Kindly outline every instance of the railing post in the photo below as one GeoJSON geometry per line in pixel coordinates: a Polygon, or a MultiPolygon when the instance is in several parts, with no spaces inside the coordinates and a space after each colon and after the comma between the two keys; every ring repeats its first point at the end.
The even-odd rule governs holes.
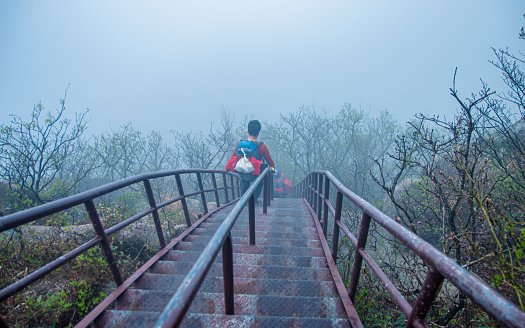
{"type": "Polygon", "coordinates": [[[269,169],[266,177],[267,181],[267,194],[268,192],[267,201],[267,205],[270,206],[271,206],[272,195],[273,193],[273,186],[272,179],[273,175],[269,169]]]}
{"type": "Polygon", "coordinates": [[[234,315],[234,283],[233,260],[233,252],[231,231],[226,238],[224,242],[222,247],[223,265],[224,288],[225,306],[225,315],[234,315]]]}
{"type": "Polygon", "coordinates": [[[268,198],[268,189],[267,191],[268,185],[268,180],[266,175],[263,179],[263,214],[267,214],[268,198]]]}
{"type": "Polygon", "coordinates": [[[424,281],[419,294],[407,322],[406,327],[408,328],[413,326],[414,321],[424,319],[431,305],[438,293],[440,289],[444,279],[444,277],[432,267],[429,267],[429,270],[424,281]]]}
{"type": "Polygon", "coordinates": [[[316,195],[315,191],[317,190],[317,174],[313,174],[311,184],[312,184],[311,195],[311,205],[313,208],[315,213],[317,213],[317,202],[316,195]]]}
{"type": "MultiPolygon", "coordinates": [[[[323,197],[322,193],[323,189],[323,176],[324,175],[320,174],[318,176],[318,189],[317,206],[317,211],[318,221],[320,222],[322,217],[322,213],[323,205],[322,207],[323,201],[323,197]]],[[[326,233],[325,236],[326,238],[326,233]]]]}
{"type": "Polygon", "coordinates": [[[239,178],[237,178],[236,181],[237,181],[236,186],[237,184],[237,191],[240,198],[242,196],[241,191],[241,182],[239,178]]]}
{"type": "MultiPolygon", "coordinates": [[[[231,181],[230,179],[231,185],[232,195],[232,199],[235,199],[235,193],[234,180],[233,175],[230,175],[231,181]]],[[[240,192],[238,196],[240,197],[240,192]]]]}
{"type": "Polygon", "coordinates": [[[332,246],[332,257],[335,263],[337,261],[338,246],[339,240],[339,235],[340,229],[338,223],[340,221],[342,209],[343,194],[339,191],[337,192],[336,201],[336,205],[334,219],[333,235],[332,246]]]}
{"type": "Polygon", "coordinates": [[[355,255],[349,287],[349,295],[351,300],[354,301],[357,289],[362,263],[363,258],[359,252],[360,249],[364,249],[366,245],[370,223],[370,217],[363,211],[359,233],[355,255]]]}
{"type": "Polygon", "coordinates": [[[308,189],[307,200],[310,205],[312,205],[312,180],[313,174],[310,174],[308,178],[308,189]]]}
{"type": "Polygon", "coordinates": [[[152,215],[157,232],[161,249],[165,247],[166,243],[161,224],[159,215],[151,186],[150,181],[147,179],[143,181],[150,207],[154,209],[152,213],[152,215]]]}
{"type": "Polygon", "coordinates": [[[124,282],[118,268],[116,261],[110,246],[104,229],[101,223],[95,206],[92,200],[90,200],[84,203],[84,204],[94,227],[95,233],[102,238],[101,245],[112,274],[117,286],[119,286],[124,282]]]}
{"type": "Polygon", "coordinates": [[[208,213],[208,210],[207,203],[203,186],[202,178],[200,172],[195,173],[197,174],[198,185],[201,191],[201,198],[203,206],[204,211],[204,215],[208,213]]]}
{"type": "Polygon", "coordinates": [[[324,200],[324,204],[323,215],[324,213],[323,220],[323,232],[325,236],[326,239],[327,235],[328,217],[328,207],[329,193],[330,181],[326,175],[325,177],[325,185],[324,190],[325,188],[324,200]]]}
{"type": "Polygon", "coordinates": [[[223,179],[225,194],[225,203],[228,203],[229,202],[228,193],[228,189],[226,175],[227,174],[223,173],[223,179]]]}
{"type": "Polygon", "coordinates": [[[309,188],[308,190],[309,180],[310,178],[311,177],[307,176],[304,181],[303,196],[305,198],[308,203],[309,200],[309,188]]]}
{"type": "Polygon", "coordinates": [[[220,207],[220,202],[218,190],[216,178],[215,173],[212,173],[212,178],[214,190],[215,196],[217,207],[220,207]]]}
{"type": "Polygon", "coordinates": [[[249,239],[250,245],[255,245],[255,196],[252,194],[249,199],[248,205],[249,209],[249,239]]]}
{"type": "Polygon", "coordinates": [[[274,174],[270,172],[271,173],[270,176],[270,201],[273,201],[274,199],[274,174]]]}
{"type": "Polygon", "coordinates": [[[315,191],[319,190],[318,189],[317,183],[318,184],[317,174],[313,174],[312,177],[312,182],[313,186],[312,193],[311,199],[312,197],[312,202],[311,204],[313,208],[315,213],[317,213],[317,199],[315,191]]]}
{"type": "Polygon", "coordinates": [[[309,186],[310,176],[308,176],[304,181],[304,190],[303,188],[304,197],[308,202],[309,200],[309,186]]]}
{"type": "Polygon", "coordinates": [[[181,202],[183,209],[187,225],[189,227],[192,225],[191,220],[188,209],[187,203],[185,197],[181,179],[179,174],[175,174],[176,181],[179,193],[179,197],[180,195],[182,197],[181,202]]]}

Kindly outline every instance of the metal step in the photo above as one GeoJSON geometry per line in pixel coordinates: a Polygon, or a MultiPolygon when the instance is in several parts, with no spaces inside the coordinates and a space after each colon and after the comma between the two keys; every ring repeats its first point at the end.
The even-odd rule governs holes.
{"type": "MultiPolygon", "coordinates": [[[[235,278],[234,283],[234,290],[236,294],[272,295],[277,296],[294,296],[317,297],[328,297],[335,298],[339,297],[335,285],[334,281],[315,281],[303,280],[279,279],[242,278],[235,278]]],[[[158,274],[148,273],[142,276],[134,286],[135,289],[175,291],[182,281],[185,275],[158,274]]],[[[203,292],[218,293],[223,293],[223,288],[224,282],[222,277],[218,276],[208,276],[204,281],[199,291],[203,292]]]]}
{"type": "MultiPolygon", "coordinates": [[[[269,224],[266,222],[256,222],[255,227],[255,231],[281,232],[296,233],[300,234],[305,233],[317,233],[316,227],[311,226],[301,226],[300,224],[288,225],[277,225],[269,224]]],[[[210,223],[204,222],[199,225],[199,229],[208,229],[211,231],[216,231],[221,223],[210,223]]],[[[248,231],[248,224],[242,224],[242,221],[240,225],[236,224],[231,231],[248,231]]]]}
{"type": "MultiPolygon", "coordinates": [[[[245,278],[280,279],[306,280],[321,281],[332,281],[331,271],[327,268],[292,267],[274,266],[256,266],[234,265],[234,277],[245,278]]],[[[187,274],[194,263],[187,262],[158,261],[152,268],[150,272],[158,274],[187,274]]],[[[222,264],[213,264],[209,271],[208,275],[213,276],[222,276],[222,264]]]]}
{"type": "MultiPolygon", "coordinates": [[[[263,215],[256,215],[256,220],[255,218],[256,223],[261,222],[271,222],[277,225],[283,225],[294,224],[298,222],[302,222],[305,226],[309,226],[313,227],[316,225],[312,221],[303,217],[298,217],[278,215],[263,215]]],[[[209,223],[223,222],[227,215],[222,215],[218,214],[207,219],[206,222],[209,223]]],[[[237,223],[242,224],[248,224],[248,215],[242,215],[238,218],[237,223]]]]}
{"type": "MultiPolygon", "coordinates": [[[[316,328],[345,328],[350,326],[345,319],[281,317],[270,316],[265,317],[246,315],[234,315],[234,316],[215,314],[193,314],[189,313],[182,322],[180,327],[195,328],[226,327],[241,327],[245,328],[260,327],[274,328],[279,327],[316,328]]],[[[95,327],[122,328],[134,328],[151,327],[155,322],[159,314],[158,312],[151,312],[115,311],[107,310],[98,321],[95,327]]]]}
{"type": "MultiPolygon", "coordinates": [[[[320,257],[324,255],[322,248],[291,247],[269,246],[249,245],[245,245],[233,244],[233,252],[236,253],[262,254],[273,255],[282,255],[305,256],[311,256],[320,257]]],[[[186,242],[180,242],[175,246],[174,250],[195,251],[202,251],[208,243],[198,243],[194,242],[190,243],[186,242]]]]}
{"type": "MultiPolygon", "coordinates": [[[[305,222],[303,220],[299,221],[288,222],[269,220],[255,220],[255,226],[256,230],[261,231],[274,231],[284,229],[291,231],[300,232],[307,230],[308,231],[316,231],[313,223],[309,225],[305,225],[305,222]]],[[[223,221],[213,222],[207,220],[198,226],[201,228],[213,229],[216,230],[221,225],[223,221]]],[[[249,225],[248,220],[238,220],[234,226],[233,230],[241,230],[248,229],[249,225]]]]}
{"type": "MultiPolygon", "coordinates": [[[[256,238],[268,238],[291,239],[302,239],[306,238],[310,240],[318,239],[317,232],[311,231],[307,233],[298,233],[282,231],[266,231],[256,230],[255,234],[256,238]]],[[[195,235],[215,235],[215,230],[199,228],[196,228],[192,234],[195,235]]],[[[233,230],[231,233],[232,237],[249,237],[249,232],[247,227],[245,230],[233,230]]]]}
{"type": "MultiPolygon", "coordinates": [[[[285,247],[301,247],[322,248],[320,240],[310,240],[302,238],[300,239],[288,239],[266,238],[257,238],[256,241],[256,245],[263,246],[267,245],[285,247]]],[[[206,243],[211,240],[212,236],[194,235],[189,235],[183,239],[184,242],[191,242],[206,243]]],[[[233,244],[249,245],[249,237],[232,237],[233,244]]]]}
{"type": "MultiPolygon", "coordinates": [[[[287,317],[329,318],[343,319],[347,318],[344,308],[339,298],[317,297],[283,296],[257,295],[244,294],[236,294],[234,298],[235,315],[275,316],[277,314],[287,317]]],[[[128,289],[119,299],[115,306],[115,310],[157,312],[161,312],[174,294],[170,291],[154,291],[148,290],[128,289]]],[[[225,313],[224,302],[224,294],[220,293],[211,293],[199,292],[195,297],[187,313],[220,314],[225,313]]]]}
{"type": "MultiPolygon", "coordinates": [[[[234,253],[233,258],[234,264],[245,265],[255,265],[278,266],[310,267],[315,268],[327,268],[327,261],[325,257],[294,256],[282,255],[255,254],[243,253],[234,253]]],[[[200,251],[171,250],[160,260],[167,261],[179,261],[194,262],[197,260],[201,253],[200,251]]],[[[222,256],[219,252],[215,261],[217,263],[222,263],[222,256]]]]}

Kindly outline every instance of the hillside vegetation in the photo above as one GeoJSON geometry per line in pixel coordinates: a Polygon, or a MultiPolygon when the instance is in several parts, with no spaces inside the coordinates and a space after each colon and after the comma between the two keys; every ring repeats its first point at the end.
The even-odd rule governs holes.
{"type": "MultiPolygon", "coordinates": [[[[259,139],[267,144],[279,170],[296,184],[312,170],[329,170],[350,189],[391,216],[489,284],[525,311],[525,75],[522,69],[525,57],[506,50],[494,50],[493,66],[501,71],[506,90],[494,91],[483,81],[480,90],[465,97],[453,82],[450,92],[458,107],[454,118],[418,115],[405,125],[401,125],[385,110],[375,117],[346,103],[336,113],[307,106],[278,118],[277,123],[265,123],[259,139]]],[[[35,106],[28,119],[13,114],[11,123],[0,126],[0,211],[3,216],[141,173],[182,168],[223,169],[237,141],[244,138],[247,119],[238,121],[232,113],[222,112],[221,121],[210,125],[208,133],[175,131],[167,138],[156,131],[146,135],[134,129],[131,123],[99,136],[86,137],[86,113],[77,114],[75,120],[65,119],[66,101],[64,96],[57,111],[47,112],[41,103],[35,106]]],[[[15,327],[67,327],[75,324],[115,288],[101,248],[95,247],[42,280],[0,304],[0,315],[15,327]]],[[[87,214],[79,206],[0,234],[0,289],[8,286],[81,244],[94,235],[87,214]]],[[[369,248],[377,261],[410,302],[414,302],[426,271],[425,264],[387,233],[376,226],[372,226],[369,248]]],[[[444,284],[427,320],[435,327],[467,327],[498,326],[495,322],[453,286],[444,284]]],[[[109,240],[123,274],[126,278],[159,250],[150,219],[138,222],[109,240]]],[[[375,278],[365,267],[356,303],[365,325],[377,327],[400,327],[405,325],[405,317],[375,278]]],[[[148,206],[144,191],[131,187],[97,199],[97,205],[105,227],[111,227],[148,206]]],[[[172,240],[183,231],[185,222],[180,204],[176,203],[161,212],[161,224],[172,240]]],[[[348,282],[354,251],[347,239],[342,241],[338,265],[344,279],[348,282]]],[[[177,191],[172,181],[154,185],[155,197],[162,201],[177,191]]],[[[349,204],[343,219],[357,232],[359,213],[349,204]]],[[[188,179],[183,183],[195,187],[197,182],[188,179]]]]}

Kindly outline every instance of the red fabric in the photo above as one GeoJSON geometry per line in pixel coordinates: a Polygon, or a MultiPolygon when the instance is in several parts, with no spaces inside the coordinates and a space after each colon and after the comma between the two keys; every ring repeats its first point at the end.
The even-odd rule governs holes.
{"type": "MultiPolygon", "coordinates": [[[[266,145],[266,144],[263,143],[258,149],[257,153],[260,159],[264,158],[270,167],[275,167],[275,164],[269,153],[269,151],[266,145]]],[[[237,155],[235,151],[239,142],[238,142],[234,148],[232,155],[233,156],[237,155]]],[[[257,143],[257,141],[253,141],[256,143],[257,143]]]]}
{"type": "Polygon", "coordinates": [[[225,170],[228,171],[234,171],[235,164],[236,164],[238,160],[238,156],[234,155],[228,160],[225,170]]]}
{"type": "Polygon", "coordinates": [[[282,181],[284,184],[284,192],[288,194],[292,192],[293,190],[293,185],[290,180],[286,178],[282,173],[280,177],[281,178],[277,181],[282,181]]]}
{"type": "Polygon", "coordinates": [[[249,160],[252,164],[255,170],[250,173],[258,176],[260,173],[260,171],[261,161],[256,159],[255,157],[250,157],[249,160]]]}
{"type": "Polygon", "coordinates": [[[293,185],[290,180],[286,179],[285,182],[285,193],[289,194],[293,192],[293,185]]]}
{"type": "MultiPolygon", "coordinates": [[[[236,172],[235,167],[238,161],[241,157],[239,156],[233,155],[228,161],[225,170],[229,171],[236,172]]],[[[261,161],[253,157],[250,157],[249,160],[252,164],[255,170],[251,172],[251,174],[258,175],[260,174],[260,171],[261,161]]]]}

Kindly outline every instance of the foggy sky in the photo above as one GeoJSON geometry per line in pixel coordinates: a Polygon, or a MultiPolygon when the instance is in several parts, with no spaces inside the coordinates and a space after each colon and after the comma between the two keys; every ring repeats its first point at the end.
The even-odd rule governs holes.
{"type": "Polygon", "coordinates": [[[135,1],[0,1],[0,124],[10,122],[9,114],[15,113],[27,119],[34,105],[40,101],[49,111],[57,108],[69,83],[66,105],[70,114],[90,108],[88,134],[96,134],[129,122],[139,131],[207,130],[211,121],[218,121],[218,112],[224,108],[235,113],[240,120],[245,115],[268,121],[276,121],[279,115],[296,111],[302,104],[336,113],[344,103],[369,111],[372,116],[387,108],[400,122],[409,120],[414,113],[441,114],[451,118],[457,107],[449,92],[455,68],[458,67],[456,86],[463,98],[481,89],[480,77],[497,90],[501,90],[500,73],[487,61],[495,58],[490,48],[508,48],[513,53],[524,50],[525,41],[518,39],[519,30],[524,24],[525,3],[521,0],[403,1],[135,1]]]}

